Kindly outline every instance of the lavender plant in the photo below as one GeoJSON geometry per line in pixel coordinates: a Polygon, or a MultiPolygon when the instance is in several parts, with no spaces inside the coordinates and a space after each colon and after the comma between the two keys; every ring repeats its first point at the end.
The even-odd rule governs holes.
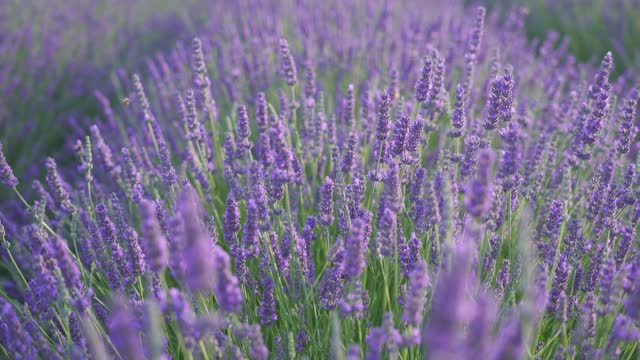
{"type": "Polygon", "coordinates": [[[434,13],[409,0],[402,2],[371,1],[366,3],[298,1],[291,9],[272,1],[227,4],[238,27],[212,20],[201,35],[147,61],[150,77],[118,74],[117,82],[126,94],[135,94],[128,106],[103,101],[103,119],[85,130],[74,148],[78,166],[68,168],[46,158],[46,186],[34,181],[34,200],[21,195],[30,186],[19,181],[2,151],[0,157],[0,181],[14,196],[0,226],[2,265],[6,275],[0,295],[0,353],[5,358],[88,359],[317,359],[550,359],[635,358],[639,356],[640,257],[635,236],[639,219],[636,122],[637,90],[609,78],[615,64],[607,53],[599,69],[575,63],[565,47],[555,47],[551,38],[539,45],[527,43],[522,26],[524,13],[515,10],[507,27],[484,9],[433,3],[434,13]]]}

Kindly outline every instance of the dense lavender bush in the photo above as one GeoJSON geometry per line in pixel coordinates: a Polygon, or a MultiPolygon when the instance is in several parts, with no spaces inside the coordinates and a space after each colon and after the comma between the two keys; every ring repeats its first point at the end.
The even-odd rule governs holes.
{"type": "Polygon", "coordinates": [[[344,359],[556,359],[637,358],[640,320],[640,257],[635,236],[640,214],[636,117],[638,91],[610,78],[615,65],[609,52],[596,69],[580,64],[552,36],[539,45],[527,43],[523,30],[524,12],[514,9],[504,24],[483,8],[465,8],[449,2],[318,2],[308,0],[285,5],[269,1],[231,3],[226,8],[234,23],[210,20],[199,36],[147,61],[149,77],[119,73],[116,80],[129,100],[117,103],[103,102],[103,117],[93,126],[80,129],[74,149],[78,167],[60,167],[52,157],[43,162],[47,181],[24,185],[14,174],[4,155],[0,156],[0,182],[16,196],[2,217],[2,263],[7,275],[0,298],[0,353],[7,358],[140,359],[256,359],[321,358],[344,359]],[[21,194],[30,187],[38,197],[28,202],[21,194]]]}

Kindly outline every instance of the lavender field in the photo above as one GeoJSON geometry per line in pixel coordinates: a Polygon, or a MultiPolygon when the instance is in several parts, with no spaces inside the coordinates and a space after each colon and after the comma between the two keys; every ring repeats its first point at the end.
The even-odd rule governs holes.
{"type": "MultiPolygon", "coordinates": [[[[621,40],[611,49],[590,48],[587,59],[576,51],[571,33],[558,28],[528,29],[527,17],[542,18],[540,7],[510,6],[499,1],[483,4],[436,0],[317,1],[313,0],[159,1],[61,1],[53,14],[45,3],[29,6],[11,0],[0,12],[0,220],[0,359],[330,359],[334,360],[379,359],[640,359],[640,247],[636,234],[640,219],[640,145],[637,122],[638,80],[634,66],[616,61],[637,51],[621,40]]],[[[608,15],[625,13],[624,1],[616,1],[608,15]]]]}

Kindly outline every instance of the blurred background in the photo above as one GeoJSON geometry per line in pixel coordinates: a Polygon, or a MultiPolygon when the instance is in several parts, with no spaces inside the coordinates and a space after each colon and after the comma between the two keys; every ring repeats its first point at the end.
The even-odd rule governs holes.
{"type": "MultiPolygon", "coordinates": [[[[140,72],[145,76],[144,58],[174,46],[177,40],[188,40],[209,22],[223,20],[206,18],[212,3],[220,7],[222,1],[212,0],[3,0],[0,10],[0,139],[9,162],[20,179],[31,179],[42,172],[42,158],[47,155],[54,156],[64,165],[62,153],[71,154],[67,134],[73,133],[74,128],[95,120],[100,108],[96,90],[100,91],[111,103],[119,101],[111,81],[115,71],[140,72]]],[[[550,32],[557,33],[559,39],[566,37],[570,40],[569,48],[580,62],[593,63],[601,58],[606,51],[613,51],[616,65],[614,77],[626,71],[637,71],[640,63],[640,20],[640,0],[488,0],[477,2],[466,1],[466,5],[485,5],[491,12],[505,16],[512,7],[524,7],[528,13],[526,25],[529,41],[540,41],[550,32]]]]}

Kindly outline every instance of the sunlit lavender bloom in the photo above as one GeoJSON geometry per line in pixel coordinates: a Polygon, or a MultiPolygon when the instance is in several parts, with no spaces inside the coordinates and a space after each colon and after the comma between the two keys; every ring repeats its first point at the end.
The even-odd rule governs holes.
{"type": "Polygon", "coordinates": [[[358,137],[356,133],[352,132],[349,136],[346,148],[344,152],[341,164],[341,168],[342,172],[346,174],[350,174],[355,166],[356,156],[356,147],[358,144],[358,137]]]}
{"type": "Polygon", "coordinates": [[[242,339],[247,339],[250,346],[250,352],[249,350],[250,359],[263,360],[267,360],[268,358],[269,352],[268,348],[264,345],[263,337],[260,326],[255,324],[246,324],[242,323],[234,326],[234,334],[237,338],[242,339]]]}
{"type": "Polygon", "coordinates": [[[186,343],[187,349],[193,350],[194,346],[194,338],[195,314],[190,304],[184,294],[174,287],[169,290],[169,295],[168,300],[171,304],[171,308],[179,326],[182,335],[186,343]]]}
{"type": "Polygon", "coordinates": [[[620,240],[617,249],[615,253],[615,259],[616,267],[620,268],[624,263],[634,238],[635,238],[636,232],[634,227],[628,227],[624,226],[620,231],[620,240]]]}
{"type": "Polygon", "coordinates": [[[259,310],[260,324],[266,326],[270,325],[278,319],[276,309],[276,305],[274,297],[274,282],[270,277],[266,276],[261,280],[263,291],[259,310]]]}
{"type": "Polygon", "coordinates": [[[446,91],[444,87],[445,73],[445,60],[437,49],[433,49],[434,67],[432,75],[432,80],[429,103],[433,105],[436,111],[441,112],[444,108],[446,99],[444,99],[446,95],[446,91]]]}
{"type": "Polygon", "coordinates": [[[264,92],[258,92],[256,99],[256,121],[261,134],[268,132],[268,108],[266,96],[264,92]]]}
{"type": "Polygon", "coordinates": [[[242,240],[245,252],[247,256],[252,257],[256,257],[259,252],[258,242],[259,244],[258,223],[258,209],[256,204],[254,200],[249,200],[247,206],[247,216],[243,231],[243,236],[242,240]]]}
{"type": "Polygon", "coordinates": [[[382,214],[379,215],[378,230],[375,241],[371,243],[374,247],[371,249],[373,256],[384,257],[392,257],[395,251],[395,243],[394,230],[396,227],[396,215],[390,208],[385,208],[382,214]]]}
{"type": "Polygon", "coordinates": [[[513,68],[509,65],[507,65],[504,70],[504,74],[502,78],[501,85],[501,97],[499,110],[501,119],[506,122],[510,122],[514,115],[514,98],[513,89],[514,85],[513,72],[513,68]]]}
{"type": "Polygon", "coordinates": [[[5,157],[2,144],[0,141],[0,180],[5,186],[12,187],[16,186],[18,184],[18,180],[15,176],[12,169],[8,163],[5,157]]]}
{"type": "Polygon", "coordinates": [[[193,190],[183,190],[179,197],[177,214],[182,220],[184,227],[184,234],[181,240],[184,245],[183,253],[181,255],[189,270],[187,276],[187,284],[190,290],[206,292],[212,289],[215,278],[215,266],[211,247],[202,222],[202,209],[200,200],[193,190]]]}
{"type": "Polygon", "coordinates": [[[108,209],[104,203],[100,203],[96,207],[95,211],[97,220],[103,240],[109,247],[111,258],[117,268],[115,269],[120,269],[124,271],[126,268],[126,259],[117,238],[117,231],[114,224],[110,218],[108,209]]]}
{"type": "Polygon", "coordinates": [[[595,101],[597,100],[598,96],[608,82],[610,74],[613,68],[613,57],[611,52],[606,52],[605,56],[601,62],[600,67],[598,71],[594,77],[593,81],[589,88],[589,96],[590,100],[595,101]]]}
{"type": "Polygon", "coordinates": [[[495,130],[498,126],[498,121],[500,114],[501,92],[503,79],[501,77],[493,78],[491,89],[491,94],[486,106],[487,118],[485,121],[484,126],[485,130],[495,130]]]}
{"type": "Polygon", "coordinates": [[[2,340],[2,345],[9,351],[26,359],[37,358],[37,351],[33,343],[33,338],[25,328],[14,306],[3,298],[0,298],[0,305],[2,306],[2,310],[0,320],[0,340],[2,340]]]}
{"type": "Polygon", "coordinates": [[[465,50],[465,65],[463,81],[463,85],[466,94],[470,94],[471,89],[473,82],[474,69],[478,59],[478,51],[479,51],[484,33],[484,26],[486,13],[486,9],[483,7],[477,7],[476,14],[473,25],[469,34],[465,50]]]}
{"type": "Polygon", "coordinates": [[[334,193],[334,182],[330,177],[326,177],[323,185],[320,191],[319,208],[320,218],[320,222],[323,226],[327,227],[331,225],[334,221],[334,199],[333,201],[334,193]]]}
{"type": "Polygon", "coordinates": [[[518,142],[520,137],[519,126],[516,122],[510,122],[506,127],[499,130],[499,135],[503,143],[504,149],[499,165],[498,177],[500,178],[502,187],[504,191],[512,190],[514,186],[517,182],[518,170],[520,166],[520,160],[521,156],[518,146],[518,142]]]}
{"type": "Polygon", "coordinates": [[[249,120],[246,108],[241,105],[237,107],[237,134],[236,147],[238,152],[241,157],[245,155],[251,148],[251,144],[249,139],[251,132],[249,124],[249,120]]]}
{"type": "Polygon", "coordinates": [[[127,148],[122,148],[121,153],[124,164],[125,173],[127,182],[131,192],[132,197],[135,202],[141,202],[143,193],[142,188],[142,178],[139,172],[137,167],[134,163],[132,158],[127,148]]]}
{"type": "Polygon", "coordinates": [[[387,139],[390,129],[390,110],[391,102],[389,94],[385,91],[380,97],[378,101],[377,113],[378,115],[376,134],[376,138],[380,143],[384,143],[387,139]]]}
{"type": "Polygon", "coordinates": [[[503,259],[502,262],[502,266],[501,266],[496,279],[496,289],[497,295],[499,300],[503,300],[505,292],[509,285],[510,263],[509,259],[503,259]]]}
{"type": "Polygon", "coordinates": [[[456,138],[462,136],[464,126],[467,122],[466,97],[463,86],[459,83],[456,88],[456,98],[451,120],[453,129],[450,130],[448,134],[451,137],[456,138]]]}
{"type": "Polygon", "coordinates": [[[25,300],[29,309],[39,320],[44,321],[51,320],[54,316],[54,312],[53,307],[60,294],[60,287],[61,285],[53,274],[53,270],[49,269],[44,263],[42,257],[37,257],[35,260],[32,279],[29,280],[28,284],[29,288],[25,296],[25,300]]]}
{"type": "Polygon", "coordinates": [[[355,102],[354,85],[350,83],[347,88],[347,92],[345,101],[344,116],[344,120],[343,118],[344,123],[348,128],[353,129],[355,124],[355,102]]]}
{"type": "Polygon", "coordinates": [[[391,146],[391,151],[394,156],[398,156],[402,155],[403,151],[405,150],[408,134],[410,123],[410,118],[407,116],[402,116],[394,123],[393,134],[393,138],[391,146]]]}
{"type": "Polygon", "coordinates": [[[231,267],[229,255],[224,250],[218,246],[215,246],[213,250],[213,261],[215,268],[215,279],[213,288],[218,304],[223,311],[230,312],[240,312],[242,307],[242,295],[237,277],[231,272],[231,267]]]}
{"type": "Polygon", "coordinates": [[[168,248],[167,241],[159,223],[156,213],[156,205],[150,201],[146,200],[140,202],[141,232],[143,239],[143,246],[145,254],[145,260],[151,270],[155,273],[161,273],[168,264],[168,248]]]}
{"type": "Polygon", "coordinates": [[[366,244],[367,242],[365,238],[366,234],[365,227],[366,225],[364,220],[360,218],[354,218],[351,223],[351,232],[345,242],[345,263],[344,261],[345,275],[349,278],[358,278],[363,272],[366,266],[365,258],[366,250],[366,244]]]}
{"type": "Polygon", "coordinates": [[[141,359],[145,358],[145,352],[139,336],[138,327],[138,321],[130,305],[122,295],[116,295],[113,299],[111,307],[111,313],[108,322],[108,330],[111,341],[121,356],[128,359],[141,359]]]}
{"type": "Polygon", "coordinates": [[[562,310],[560,307],[560,300],[561,294],[563,294],[567,285],[568,277],[571,269],[567,261],[567,257],[565,253],[561,253],[559,257],[556,266],[553,278],[552,287],[549,302],[550,309],[558,315],[562,310]]]}
{"type": "Polygon", "coordinates": [[[602,244],[598,244],[593,251],[593,255],[590,260],[589,269],[586,275],[586,280],[583,284],[583,290],[587,292],[592,292],[595,288],[599,277],[602,264],[603,252],[604,249],[602,244]]]}
{"type": "Polygon", "coordinates": [[[308,101],[309,99],[314,100],[317,92],[316,83],[316,74],[312,60],[309,58],[304,62],[305,78],[304,94],[308,101]]]}
{"type": "Polygon", "coordinates": [[[492,333],[493,328],[497,319],[497,305],[494,298],[489,294],[479,294],[476,300],[474,315],[469,324],[469,331],[467,335],[467,341],[468,353],[482,358],[487,357],[491,347],[492,333]]]}
{"type": "Polygon", "coordinates": [[[137,232],[132,227],[127,227],[123,234],[123,238],[127,245],[127,249],[128,265],[127,269],[128,277],[127,281],[132,284],[135,280],[135,279],[143,274],[146,268],[146,265],[144,255],[140,245],[137,232]]]}
{"type": "Polygon", "coordinates": [[[342,318],[352,317],[354,319],[361,319],[365,318],[366,312],[368,305],[369,299],[367,290],[362,288],[362,283],[360,280],[356,280],[349,288],[348,294],[343,295],[342,299],[339,300],[338,305],[340,316],[342,318]]]}
{"type": "Polygon", "coordinates": [[[319,284],[319,290],[318,295],[321,305],[324,309],[331,310],[335,309],[340,294],[344,285],[343,279],[344,277],[344,262],[345,252],[342,244],[342,240],[339,239],[330,250],[328,261],[330,261],[330,267],[323,276],[319,284]]]}
{"type": "Polygon", "coordinates": [[[627,98],[620,123],[620,127],[616,135],[615,141],[616,143],[616,151],[620,154],[625,154],[630,151],[632,138],[637,130],[636,126],[634,125],[636,116],[636,110],[638,99],[638,89],[633,88],[630,92],[627,98]]]}
{"type": "Polygon", "coordinates": [[[99,155],[99,160],[100,160],[105,171],[113,175],[120,173],[120,167],[115,164],[113,158],[111,149],[102,136],[101,132],[97,125],[92,125],[90,129],[92,136],[92,142],[99,155]]]}
{"type": "Polygon", "coordinates": [[[232,192],[230,192],[227,197],[226,204],[225,212],[223,216],[223,227],[224,237],[225,241],[229,244],[234,244],[236,241],[236,234],[240,231],[241,227],[240,220],[240,215],[238,205],[232,192]]]}
{"type": "Polygon", "coordinates": [[[46,161],[47,175],[46,179],[50,190],[54,195],[58,203],[65,212],[71,213],[75,212],[75,208],[71,201],[70,195],[67,189],[58,172],[56,163],[53,159],[49,157],[46,161]]]}
{"type": "Polygon", "coordinates": [[[409,289],[404,304],[404,309],[402,319],[405,323],[411,326],[419,326],[421,323],[424,306],[426,302],[426,292],[430,282],[427,270],[427,264],[421,260],[414,267],[409,276],[409,289]]]}
{"type": "Polygon", "coordinates": [[[66,286],[69,291],[74,290],[79,291],[82,287],[81,274],[77,263],[73,258],[67,245],[59,236],[54,236],[50,238],[53,251],[66,286]]]}
{"type": "Polygon", "coordinates": [[[501,328],[497,337],[497,340],[492,351],[490,358],[495,359],[518,359],[522,357],[525,349],[524,339],[524,335],[522,331],[522,325],[520,324],[520,320],[513,316],[506,320],[504,325],[501,328]]]}
{"type": "Polygon", "coordinates": [[[403,201],[402,186],[400,176],[400,167],[398,163],[394,161],[390,161],[389,166],[384,178],[384,193],[380,203],[385,202],[384,206],[394,211],[392,212],[399,213],[403,208],[403,201]]]}
{"type": "Polygon", "coordinates": [[[421,75],[418,80],[415,91],[416,97],[416,102],[422,103],[426,101],[428,96],[431,89],[431,79],[432,65],[432,61],[429,57],[425,57],[423,64],[421,75]]]}
{"type": "Polygon", "coordinates": [[[461,248],[456,256],[449,272],[440,275],[434,294],[431,306],[429,321],[424,324],[422,330],[422,342],[423,349],[431,358],[444,359],[459,353],[463,350],[459,346],[459,328],[468,318],[470,309],[465,298],[465,289],[468,277],[468,270],[467,249],[461,248]]]}
{"type": "Polygon", "coordinates": [[[366,336],[367,350],[365,357],[365,359],[370,360],[377,360],[382,359],[383,346],[387,338],[386,332],[383,328],[375,327],[377,328],[372,328],[366,336]]]}
{"type": "Polygon", "coordinates": [[[297,74],[295,62],[291,53],[287,40],[281,37],[280,42],[280,52],[282,71],[284,77],[288,86],[295,86],[297,82],[297,74]]]}
{"type": "Polygon", "coordinates": [[[483,218],[487,213],[491,204],[491,198],[492,188],[490,180],[490,173],[493,161],[493,155],[490,151],[484,150],[479,155],[478,173],[476,178],[471,181],[465,192],[465,205],[469,213],[476,218],[479,219],[483,218]]]}

